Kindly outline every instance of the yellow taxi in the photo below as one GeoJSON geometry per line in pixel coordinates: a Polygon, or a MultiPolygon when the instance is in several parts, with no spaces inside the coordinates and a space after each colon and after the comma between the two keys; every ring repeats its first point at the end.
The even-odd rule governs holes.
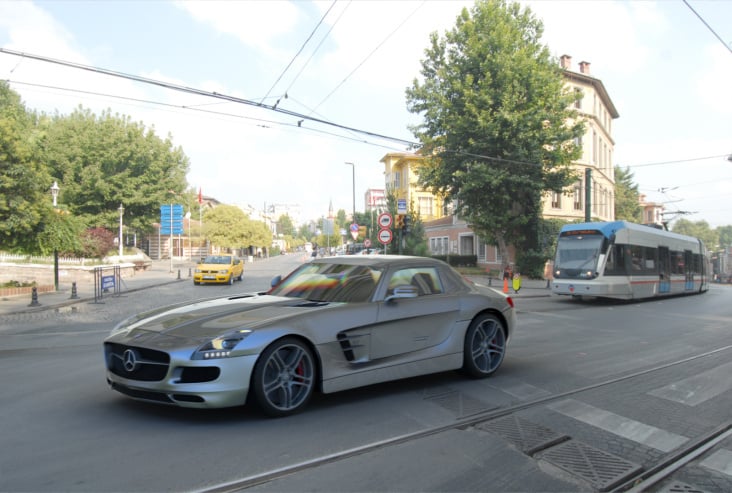
{"type": "Polygon", "coordinates": [[[204,258],[196,266],[193,276],[193,281],[194,285],[209,283],[225,283],[232,285],[235,280],[241,281],[243,274],[243,260],[232,254],[218,254],[216,255],[210,255],[204,258]]]}

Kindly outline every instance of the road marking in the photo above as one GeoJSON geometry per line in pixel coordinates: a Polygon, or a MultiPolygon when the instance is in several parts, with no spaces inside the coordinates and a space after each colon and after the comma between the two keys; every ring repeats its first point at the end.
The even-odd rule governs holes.
{"type": "Polygon", "coordinates": [[[658,397],[673,401],[690,406],[695,406],[728,391],[732,388],[732,379],[728,378],[732,370],[732,363],[728,363],[719,366],[713,369],[685,379],[661,388],[653,390],[648,394],[658,397]]]}
{"type": "Polygon", "coordinates": [[[728,476],[732,476],[732,452],[725,449],[720,449],[712,454],[701,462],[700,465],[706,468],[719,472],[728,476]]]}
{"type": "Polygon", "coordinates": [[[687,438],[595,407],[572,399],[568,399],[548,405],[549,408],[562,414],[638,443],[666,452],[673,450],[689,440],[687,438]]]}

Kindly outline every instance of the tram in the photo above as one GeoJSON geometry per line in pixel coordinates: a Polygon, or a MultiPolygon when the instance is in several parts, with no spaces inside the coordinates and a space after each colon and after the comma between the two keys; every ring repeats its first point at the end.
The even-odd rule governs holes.
{"type": "Polygon", "coordinates": [[[696,238],[666,231],[655,226],[636,224],[624,221],[608,222],[590,222],[564,225],[559,234],[551,283],[551,293],[559,295],[598,297],[628,300],[685,294],[705,293],[708,289],[711,263],[703,242],[696,238]]]}

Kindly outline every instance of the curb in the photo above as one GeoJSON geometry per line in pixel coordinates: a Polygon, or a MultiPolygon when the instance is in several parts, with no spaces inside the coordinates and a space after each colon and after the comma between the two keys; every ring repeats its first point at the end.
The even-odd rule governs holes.
{"type": "MultiPolygon", "coordinates": [[[[69,299],[64,301],[46,305],[41,303],[40,306],[23,308],[2,313],[0,313],[0,316],[5,315],[36,313],[65,307],[84,302],[90,303],[95,301],[95,297],[83,297],[85,298],[69,299]]],[[[118,296],[125,293],[130,293],[164,285],[185,281],[185,279],[177,279],[150,284],[143,286],[129,289],[120,292],[118,296]]],[[[107,296],[110,297],[115,297],[114,293],[107,296]]]]}

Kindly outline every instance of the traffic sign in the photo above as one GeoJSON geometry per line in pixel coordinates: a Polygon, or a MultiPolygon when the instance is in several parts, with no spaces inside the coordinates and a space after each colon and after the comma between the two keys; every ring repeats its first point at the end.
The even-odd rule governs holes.
{"type": "Polygon", "coordinates": [[[366,238],[363,243],[365,248],[370,248],[372,245],[371,240],[368,238],[366,238]]]}
{"type": "Polygon", "coordinates": [[[378,239],[381,244],[386,245],[391,243],[393,238],[392,233],[390,229],[380,229],[378,233],[378,239]]]}
{"type": "Polygon", "coordinates": [[[378,217],[378,222],[381,228],[389,228],[391,225],[393,221],[393,216],[388,212],[383,212],[385,213],[381,213],[378,217]]]}
{"type": "Polygon", "coordinates": [[[358,239],[359,231],[359,225],[355,222],[350,225],[350,232],[353,239],[354,240],[358,239]]]}
{"type": "Polygon", "coordinates": [[[397,202],[397,210],[398,214],[406,214],[407,212],[407,203],[406,199],[398,199],[397,202]]]}

